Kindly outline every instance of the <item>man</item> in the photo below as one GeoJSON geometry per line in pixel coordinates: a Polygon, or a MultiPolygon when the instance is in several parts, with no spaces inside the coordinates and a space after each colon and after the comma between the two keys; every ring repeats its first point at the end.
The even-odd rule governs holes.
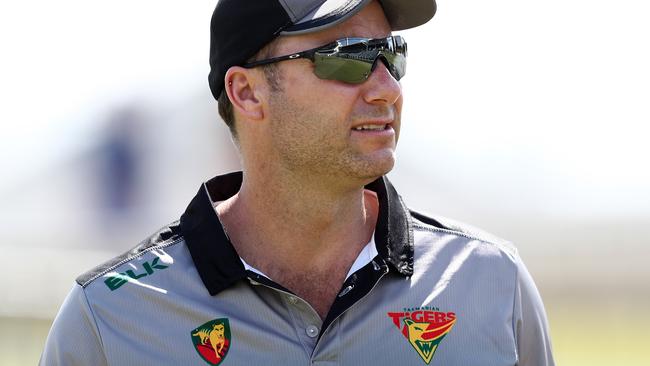
{"type": "Polygon", "coordinates": [[[423,24],[435,14],[435,0],[248,0],[221,0],[212,17],[210,86],[241,154],[243,172],[217,177],[203,185],[181,218],[129,252],[79,277],[53,325],[41,364],[116,365],[184,364],[275,365],[553,365],[545,315],[537,290],[514,248],[501,240],[460,225],[409,211],[384,175],[393,168],[402,104],[400,79],[405,73],[406,43],[390,32],[423,24]]]}

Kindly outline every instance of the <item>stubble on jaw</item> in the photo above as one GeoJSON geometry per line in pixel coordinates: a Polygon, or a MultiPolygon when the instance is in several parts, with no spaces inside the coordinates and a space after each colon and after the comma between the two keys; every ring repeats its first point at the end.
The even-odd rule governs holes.
{"type": "MultiPolygon", "coordinates": [[[[336,115],[326,113],[327,103],[323,102],[318,105],[306,106],[288,99],[288,95],[281,90],[272,93],[269,103],[272,114],[270,120],[271,140],[278,158],[287,170],[302,175],[343,179],[355,178],[366,181],[370,181],[389,172],[394,164],[394,152],[382,151],[382,156],[377,156],[378,152],[370,153],[355,150],[350,144],[349,135],[352,121],[332,121],[336,115]],[[342,123],[345,127],[347,135],[343,135],[343,130],[339,128],[342,123]]],[[[363,118],[382,117],[387,115],[386,107],[371,107],[363,116],[353,116],[350,118],[363,118]]]]}

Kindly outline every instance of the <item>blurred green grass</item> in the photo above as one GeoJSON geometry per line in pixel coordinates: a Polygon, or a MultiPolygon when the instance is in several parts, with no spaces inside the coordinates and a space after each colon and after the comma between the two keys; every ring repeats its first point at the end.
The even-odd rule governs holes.
{"type": "Polygon", "coordinates": [[[607,299],[607,294],[603,294],[603,299],[589,302],[561,301],[548,301],[546,306],[548,314],[555,357],[557,365],[576,366],[650,366],[650,315],[648,311],[650,305],[645,301],[633,301],[621,299],[607,299]]]}
{"type": "Polygon", "coordinates": [[[39,319],[17,318],[0,317],[0,365],[7,366],[37,365],[52,321],[47,319],[39,319]]]}
{"type": "MultiPolygon", "coordinates": [[[[648,304],[612,300],[605,302],[573,302],[554,299],[546,304],[550,324],[555,357],[557,365],[571,366],[650,366],[650,316],[647,312],[648,304]]],[[[37,365],[52,320],[0,317],[0,366],[37,365]]]]}

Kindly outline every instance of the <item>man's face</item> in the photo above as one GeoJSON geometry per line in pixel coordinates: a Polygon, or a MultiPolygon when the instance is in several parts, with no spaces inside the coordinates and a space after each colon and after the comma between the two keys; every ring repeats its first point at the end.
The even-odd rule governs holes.
{"type": "MultiPolygon", "coordinates": [[[[401,86],[390,74],[384,65],[379,61],[371,76],[362,84],[348,84],[340,81],[319,79],[313,72],[313,65],[308,59],[284,61],[278,64],[281,90],[271,94],[268,110],[271,145],[282,166],[296,173],[307,174],[312,177],[329,177],[349,180],[351,178],[368,182],[390,171],[394,164],[394,152],[399,132],[402,101],[401,86]],[[374,129],[357,130],[362,126],[366,126],[374,129]]],[[[350,37],[379,38],[389,36],[391,30],[380,5],[375,0],[350,19],[339,25],[321,32],[305,35],[285,37],[280,39],[273,56],[283,55],[320,46],[341,38],[350,37]]]]}

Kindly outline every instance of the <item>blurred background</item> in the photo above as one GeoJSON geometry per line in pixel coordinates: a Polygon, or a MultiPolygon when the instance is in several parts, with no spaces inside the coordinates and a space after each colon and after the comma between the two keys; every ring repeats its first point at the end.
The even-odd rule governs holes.
{"type": "MultiPolygon", "coordinates": [[[[647,345],[650,341],[650,183],[649,156],[650,90],[649,3],[636,0],[550,0],[543,2],[527,0],[438,0],[438,14],[428,25],[401,33],[409,42],[409,66],[404,82],[405,103],[397,166],[390,176],[410,207],[471,223],[515,242],[535,279],[547,307],[556,357],[559,365],[650,365],[647,345]]],[[[0,41],[4,55],[0,60],[0,233],[0,365],[36,364],[53,317],[77,275],[133,246],[159,227],[179,217],[203,180],[238,168],[238,158],[207,87],[209,20],[216,1],[185,2],[68,0],[64,2],[30,1],[0,3],[0,41]]]]}

